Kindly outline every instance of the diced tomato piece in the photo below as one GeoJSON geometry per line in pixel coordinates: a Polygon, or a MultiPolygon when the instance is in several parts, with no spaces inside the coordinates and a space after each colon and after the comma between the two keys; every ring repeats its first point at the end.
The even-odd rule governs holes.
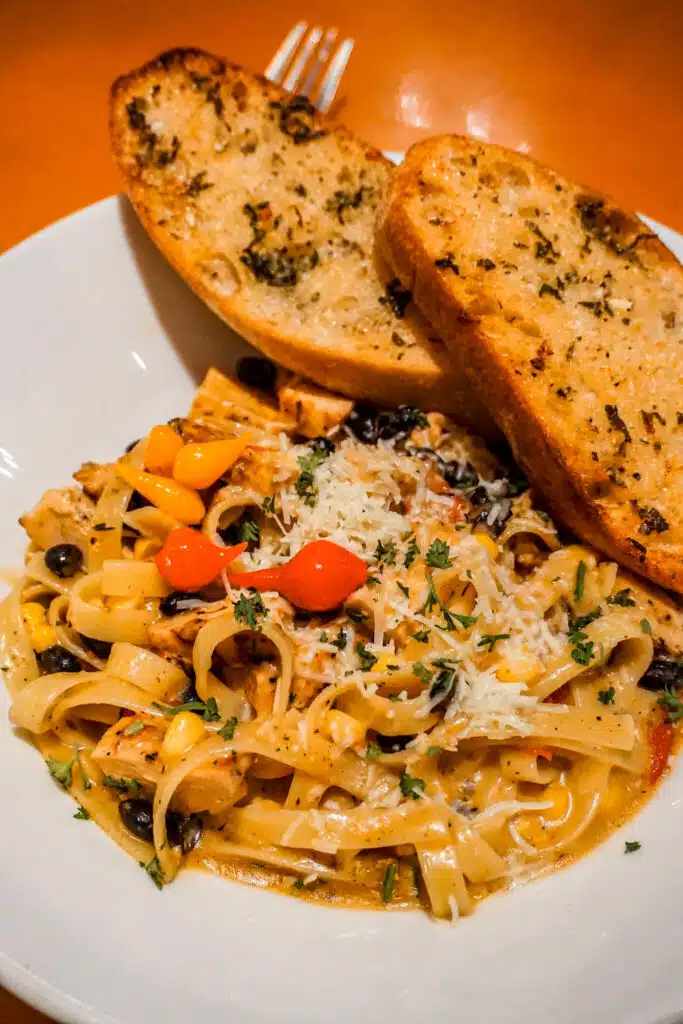
{"type": "Polygon", "coordinates": [[[653,727],[650,736],[650,783],[655,784],[667,767],[673,744],[674,728],[670,722],[664,721],[653,727]]]}

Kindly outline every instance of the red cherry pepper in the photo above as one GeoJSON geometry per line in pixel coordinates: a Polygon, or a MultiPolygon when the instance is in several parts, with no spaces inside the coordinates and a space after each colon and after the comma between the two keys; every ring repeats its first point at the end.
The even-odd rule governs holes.
{"type": "Polygon", "coordinates": [[[176,589],[188,591],[198,590],[212,582],[226,566],[246,550],[247,544],[243,543],[230,547],[220,547],[214,544],[203,534],[188,527],[182,527],[170,531],[162,548],[155,558],[156,565],[161,575],[176,589]]]}
{"type": "Polygon", "coordinates": [[[650,735],[650,783],[654,785],[666,769],[673,746],[674,734],[674,727],[670,722],[664,721],[654,727],[650,735]]]}
{"type": "Polygon", "coordinates": [[[368,572],[366,563],[348,550],[330,541],[322,540],[309,543],[283,566],[253,572],[228,574],[228,580],[232,586],[254,588],[260,591],[277,591],[295,606],[308,611],[319,612],[332,610],[342,604],[351,593],[366,583],[368,572]]]}

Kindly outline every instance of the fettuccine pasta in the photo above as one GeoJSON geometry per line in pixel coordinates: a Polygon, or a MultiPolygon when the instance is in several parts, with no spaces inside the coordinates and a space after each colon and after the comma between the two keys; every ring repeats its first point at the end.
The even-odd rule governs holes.
{"type": "Polygon", "coordinates": [[[94,820],[162,886],[188,865],[333,904],[395,908],[426,907],[438,919],[467,915],[482,897],[559,866],[594,846],[645,801],[668,766],[683,705],[678,697],[681,624],[678,604],[557,531],[517,474],[444,416],[404,408],[391,414],[348,408],[349,403],[307,392],[326,433],[311,440],[269,400],[230,382],[230,403],[218,399],[220,374],[211,370],[189,414],[132,446],[116,463],[86,464],[74,475],[80,486],[49,492],[21,519],[29,538],[24,574],[0,607],[0,661],[12,700],[11,721],[37,744],[53,777],[79,804],[75,817],[94,820]],[[324,569],[312,556],[327,541],[324,569]]]}

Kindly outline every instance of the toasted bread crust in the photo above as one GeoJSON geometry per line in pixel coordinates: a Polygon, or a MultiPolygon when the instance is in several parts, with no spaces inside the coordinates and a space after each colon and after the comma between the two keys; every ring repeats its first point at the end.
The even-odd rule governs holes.
{"type": "Polygon", "coordinates": [[[422,310],[451,347],[465,352],[470,378],[510,442],[517,460],[559,521],[622,564],[668,588],[683,592],[683,514],[677,498],[683,478],[683,399],[678,398],[683,377],[683,335],[679,310],[683,307],[683,267],[634,213],[622,211],[611,199],[575,185],[523,155],[456,136],[444,136],[415,145],[395,174],[378,216],[378,240],[383,252],[422,310]]]}
{"type": "Polygon", "coordinates": [[[392,167],[379,151],[358,141],[345,129],[302,105],[270,82],[200,50],[172,50],[113,83],[109,124],[113,149],[127,193],[150,236],[177,271],[216,313],[261,351],[288,368],[332,390],[385,405],[410,404],[449,411],[474,430],[489,436],[496,431],[483,404],[472,392],[460,359],[452,359],[413,303],[406,309],[392,305],[386,289],[392,275],[378,263],[374,250],[374,210],[392,167]]]}

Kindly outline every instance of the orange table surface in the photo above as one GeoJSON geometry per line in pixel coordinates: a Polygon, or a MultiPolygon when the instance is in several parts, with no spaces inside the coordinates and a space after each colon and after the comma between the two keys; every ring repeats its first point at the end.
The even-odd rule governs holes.
{"type": "MultiPolygon", "coordinates": [[[[66,214],[117,191],[120,185],[109,155],[107,131],[107,92],[112,79],[163,50],[177,45],[203,46],[255,69],[262,69],[288,29],[299,19],[330,25],[355,38],[356,46],[339,93],[338,115],[354,131],[384,149],[402,150],[421,137],[448,131],[466,132],[528,152],[585,184],[611,193],[625,203],[683,231],[683,193],[679,181],[683,150],[683,4],[678,0],[644,4],[639,0],[576,0],[572,5],[545,0],[490,0],[475,4],[438,0],[322,0],[297,3],[218,0],[59,0],[1,0],[0,11],[0,252],[66,214]]],[[[35,1024],[46,1019],[0,990],[1,1024],[35,1024]]]]}

